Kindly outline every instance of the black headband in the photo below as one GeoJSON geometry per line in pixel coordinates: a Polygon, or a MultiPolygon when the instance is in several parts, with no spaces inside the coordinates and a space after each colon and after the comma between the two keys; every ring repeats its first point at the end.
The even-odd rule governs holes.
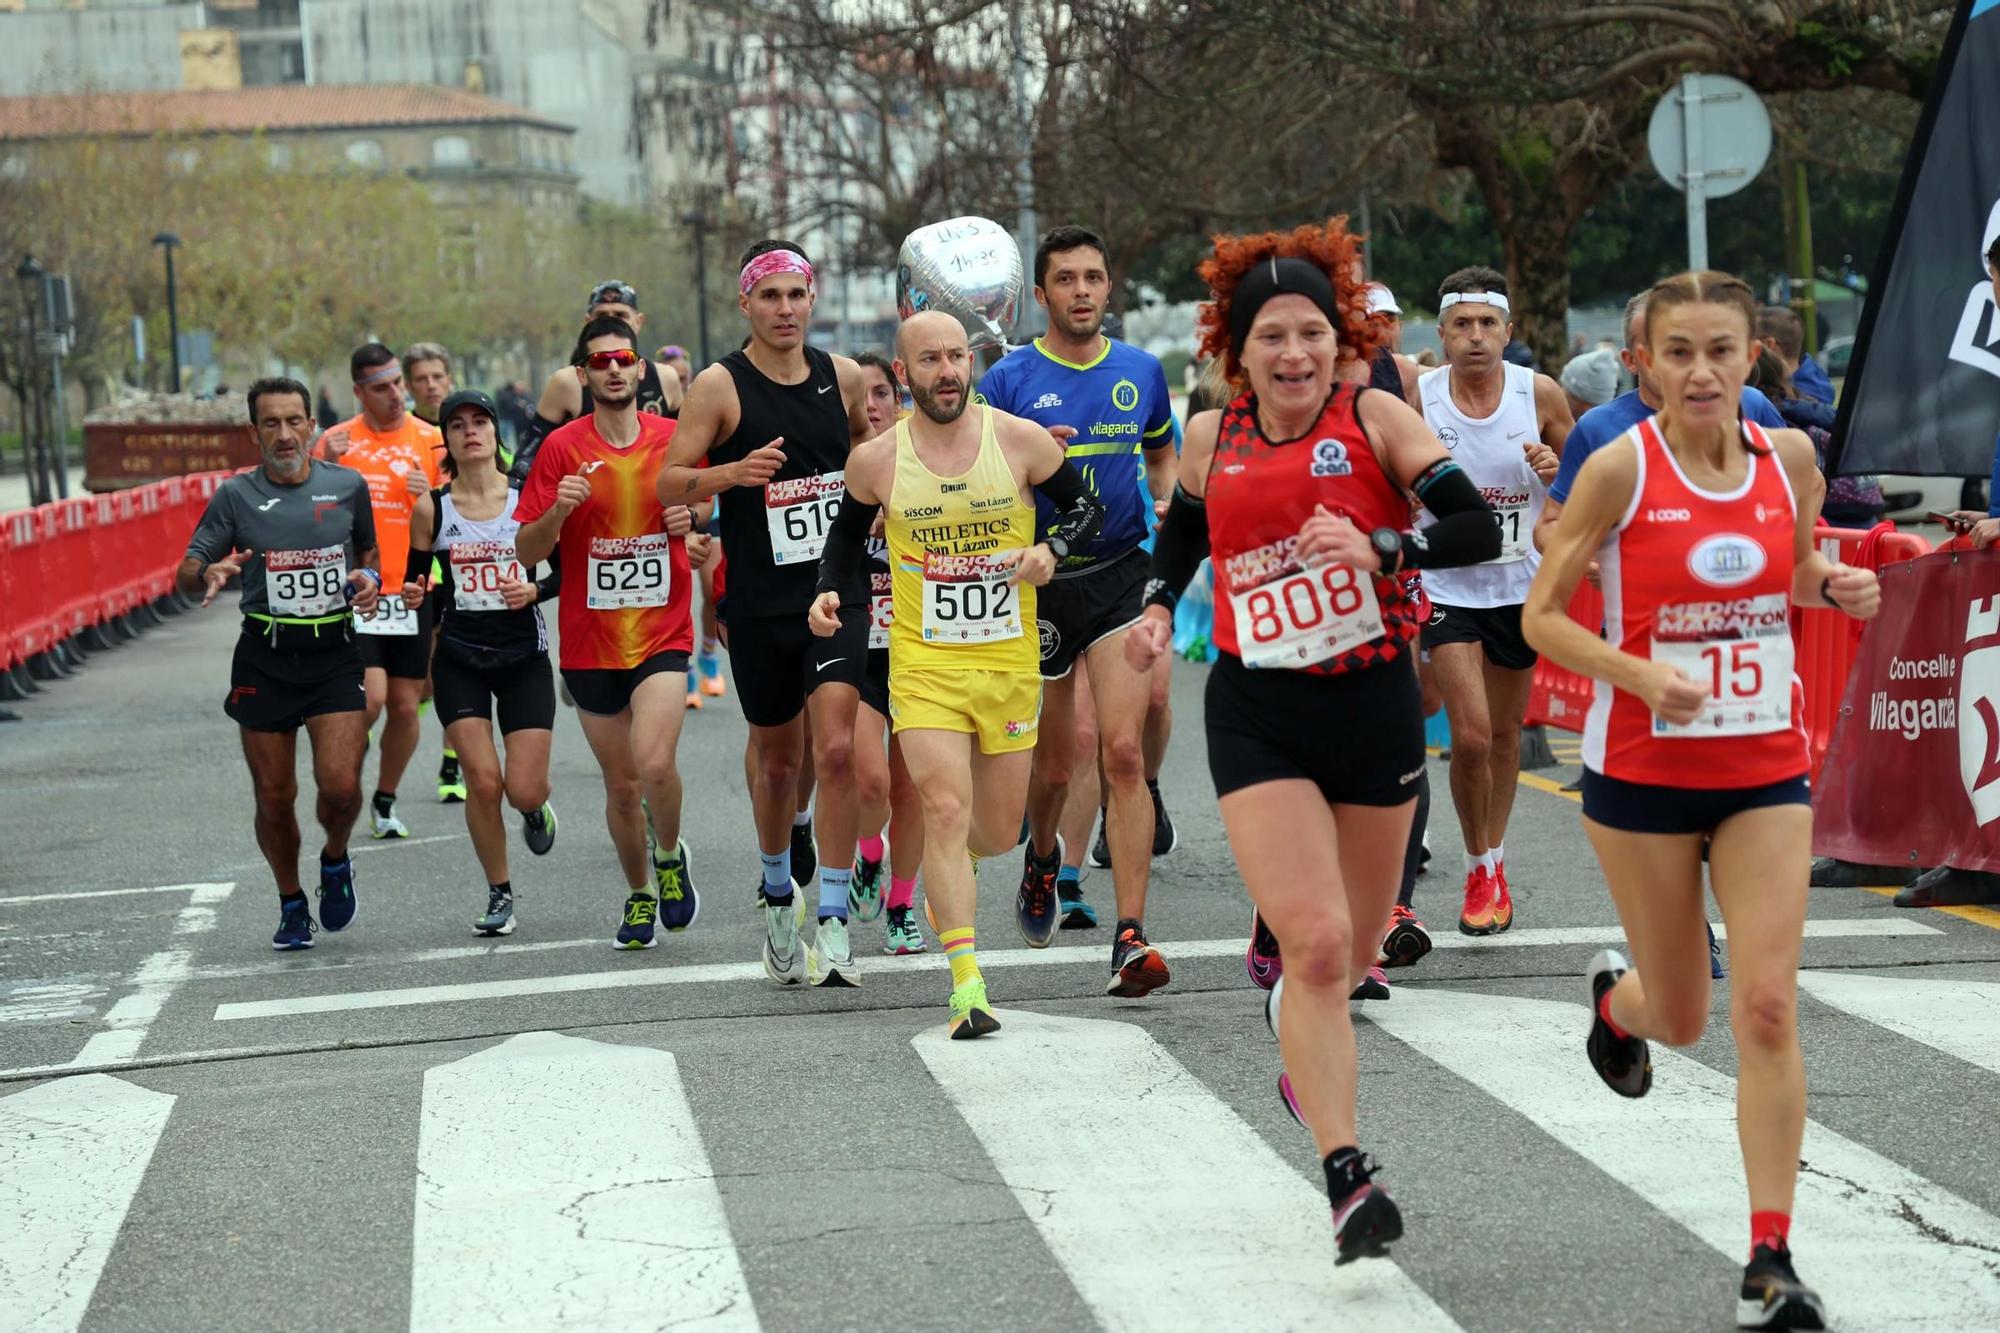
{"type": "Polygon", "coordinates": [[[1239,282],[1231,301],[1230,328],[1232,351],[1239,357],[1258,311],[1274,296],[1289,294],[1301,295],[1312,301],[1337,329],[1340,322],[1332,282],[1318,266],[1304,259],[1272,257],[1256,264],[1239,282]]]}

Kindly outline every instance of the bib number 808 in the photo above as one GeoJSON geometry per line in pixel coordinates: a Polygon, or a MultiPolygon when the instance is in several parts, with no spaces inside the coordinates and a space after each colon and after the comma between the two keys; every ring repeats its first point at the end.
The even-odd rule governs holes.
{"type": "Polygon", "coordinates": [[[1250,613],[1250,637],[1257,643],[1270,643],[1293,634],[1315,630],[1331,615],[1338,618],[1354,615],[1364,604],[1358,576],[1350,566],[1331,564],[1314,574],[1295,575],[1273,585],[1257,588],[1249,592],[1246,605],[1250,613]]]}

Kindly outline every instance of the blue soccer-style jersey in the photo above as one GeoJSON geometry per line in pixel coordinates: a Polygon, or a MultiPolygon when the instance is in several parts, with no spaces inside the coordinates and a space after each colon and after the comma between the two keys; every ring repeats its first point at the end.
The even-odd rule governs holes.
{"type": "MultiPolygon", "coordinates": [[[[1067,362],[1046,351],[1039,339],[1008,354],[983,376],[975,399],[1047,427],[1067,425],[1077,432],[1067,443],[1067,453],[1105,507],[1105,520],[1099,535],[1085,550],[1071,553],[1062,563],[1059,573],[1077,572],[1137,549],[1147,536],[1152,505],[1130,481],[1143,450],[1172,448],[1174,422],[1165,374],[1158,359],[1138,348],[1107,337],[1102,353],[1088,366],[1067,362]]],[[[1038,525],[1044,530],[1056,511],[1038,495],[1038,525]]]]}

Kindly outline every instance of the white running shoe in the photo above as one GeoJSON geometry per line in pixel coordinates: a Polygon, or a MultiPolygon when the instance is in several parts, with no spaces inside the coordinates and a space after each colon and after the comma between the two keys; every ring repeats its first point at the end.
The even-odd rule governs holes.
{"type": "Polygon", "coordinates": [[[377,840],[409,838],[410,830],[394,813],[395,805],[392,801],[388,815],[381,813],[372,802],[369,807],[372,837],[377,840]]]}
{"type": "Polygon", "coordinates": [[[793,904],[765,907],[766,929],[761,955],[764,969],[773,982],[786,986],[795,985],[806,979],[808,968],[805,948],[800,938],[798,914],[793,904]]]}
{"type": "Polygon", "coordinates": [[[861,977],[851,951],[846,920],[830,917],[818,923],[813,942],[808,952],[808,982],[814,986],[853,987],[860,985],[861,977]]]}

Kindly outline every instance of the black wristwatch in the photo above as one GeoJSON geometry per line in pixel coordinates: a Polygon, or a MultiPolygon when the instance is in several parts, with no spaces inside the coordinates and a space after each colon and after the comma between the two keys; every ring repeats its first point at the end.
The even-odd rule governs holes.
{"type": "Polygon", "coordinates": [[[1392,575],[1401,571],[1404,555],[1404,543],[1402,533],[1393,528],[1383,527],[1372,530],[1371,542],[1380,559],[1383,573],[1392,575]]]}
{"type": "Polygon", "coordinates": [[[1065,559],[1069,554],[1069,548],[1067,542],[1062,537],[1052,534],[1044,537],[1043,542],[1057,561],[1065,559]]]}

